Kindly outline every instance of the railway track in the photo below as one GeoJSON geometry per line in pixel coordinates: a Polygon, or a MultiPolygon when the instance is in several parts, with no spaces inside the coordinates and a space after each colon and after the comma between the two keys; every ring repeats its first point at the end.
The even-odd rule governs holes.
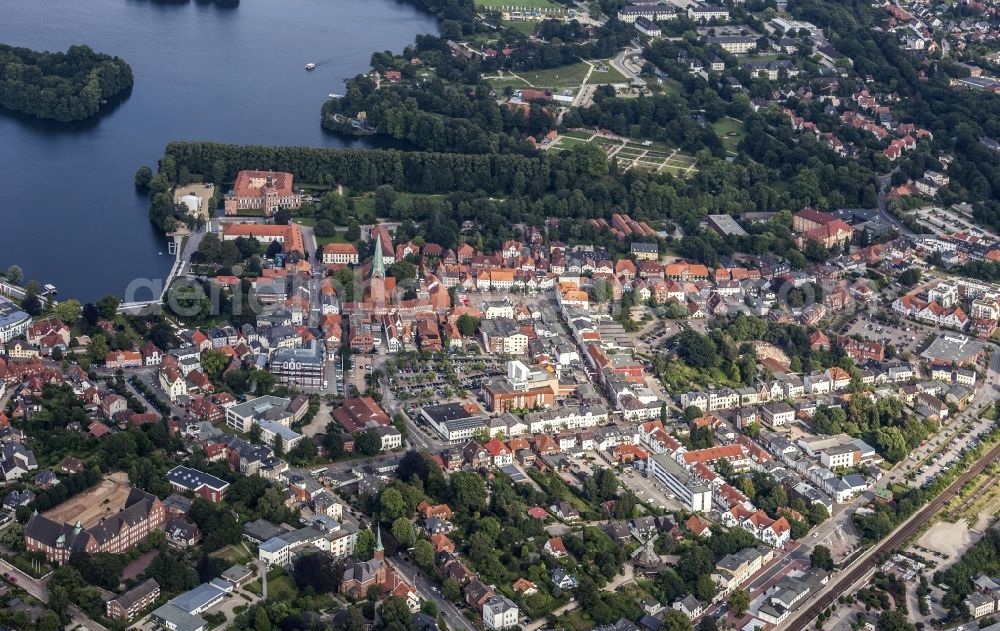
{"type": "Polygon", "coordinates": [[[933,515],[937,512],[967,483],[985,470],[988,465],[1000,458],[1000,442],[963,473],[948,487],[917,512],[910,520],[906,522],[873,548],[865,558],[851,566],[848,570],[835,576],[817,599],[806,607],[795,612],[776,628],[798,631],[807,628],[817,619],[820,613],[836,601],[837,597],[844,593],[874,567],[883,554],[894,549],[904,542],[913,534],[933,515]]]}

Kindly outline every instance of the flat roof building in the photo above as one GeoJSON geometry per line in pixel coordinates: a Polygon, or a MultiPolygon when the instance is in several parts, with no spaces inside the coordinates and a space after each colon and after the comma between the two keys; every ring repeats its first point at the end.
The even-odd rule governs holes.
{"type": "Polygon", "coordinates": [[[665,485],[689,510],[706,513],[711,510],[711,490],[708,484],[697,478],[667,454],[654,454],[649,459],[650,475],[665,485]]]}
{"type": "Polygon", "coordinates": [[[736,222],[734,218],[728,215],[715,214],[713,215],[708,215],[707,220],[708,225],[718,233],[723,236],[747,236],[746,231],[736,222]]]}
{"type": "Polygon", "coordinates": [[[921,356],[925,361],[935,363],[954,363],[960,366],[969,363],[977,361],[984,348],[982,343],[962,334],[948,332],[939,334],[929,347],[922,352],[921,356]]]}
{"type": "Polygon", "coordinates": [[[218,502],[222,500],[228,487],[229,483],[213,475],[191,468],[183,466],[178,466],[167,473],[167,479],[173,488],[179,491],[190,491],[212,502],[218,502]]]}

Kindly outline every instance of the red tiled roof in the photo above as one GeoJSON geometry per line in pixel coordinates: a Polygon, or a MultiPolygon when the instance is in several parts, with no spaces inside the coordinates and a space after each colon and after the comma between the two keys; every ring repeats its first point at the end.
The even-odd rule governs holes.
{"type": "Polygon", "coordinates": [[[291,173],[268,171],[258,171],[246,170],[238,173],[233,189],[234,194],[239,197],[256,196],[261,188],[267,186],[280,195],[293,195],[293,177],[291,173]]]}

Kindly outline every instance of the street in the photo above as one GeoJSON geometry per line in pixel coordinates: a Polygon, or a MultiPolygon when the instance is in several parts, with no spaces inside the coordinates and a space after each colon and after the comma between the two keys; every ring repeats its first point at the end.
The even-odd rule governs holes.
{"type": "Polygon", "coordinates": [[[641,49],[631,48],[626,48],[619,52],[611,61],[611,66],[619,72],[630,79],[633,85],[638,86],[644,86],[645,82],[638,76],[638,71],[633,70],[630,63],[625,59],[629,56],[641,53],[641,49]]]}
{"type": "Polygon", "coordinates": [[[477,631],[471,623],[454,604],[441,596],[440,590],[413,565],[403,560],[401,554],[394,558],[386,559],[390,566],[408,583],[415,588],[421,598],[435,603],[446,621],[452,629],[460,628],[469,631],[477,631]]]}

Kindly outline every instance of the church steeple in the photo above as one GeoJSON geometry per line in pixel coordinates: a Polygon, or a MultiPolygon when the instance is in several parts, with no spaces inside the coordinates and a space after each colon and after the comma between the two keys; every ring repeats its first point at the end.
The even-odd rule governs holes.
{"type": "Polygon", "coordinates": [[[385,279],[385,268],[382,250],[381,235],[379,230],[376,235],[372,268],[372,277],[385,279]]]}
{"type": "Polygon", "coordinates": [[[381,535],[380,526],[378,526],[377,533],[377,538],[374,550],[374,557],[376,560],[381,561],[384,559],[384,548],[382,542],[381,535]]]}

